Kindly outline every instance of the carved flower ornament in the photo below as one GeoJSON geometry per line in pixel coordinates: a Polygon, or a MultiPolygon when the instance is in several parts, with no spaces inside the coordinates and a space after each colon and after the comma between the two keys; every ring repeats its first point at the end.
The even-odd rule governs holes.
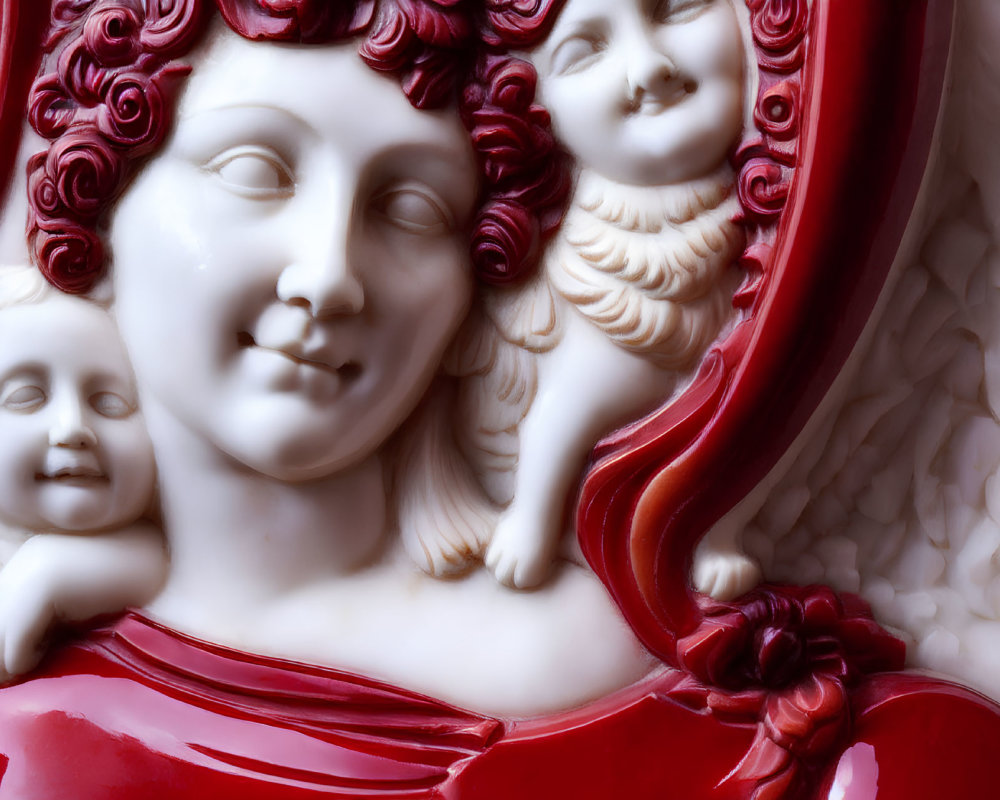
{"type": "Polygon", "coordinates": [[[678,641],[678,662],[696,680],[679,687],[679,693],[693,707],[706,708],[718,718],[738,723],[757,722],[754,743],[730,778],[754,783],[753,800],[794,797],[814,781],[816,769],[850,731],[849,689],[867,674],[904,668],[905,645],[874,622],[868,604],[857,596],[837,593],[825,586],[762,585],[734,604],[703,600],[704,617],[698,629],[678,641]]]}

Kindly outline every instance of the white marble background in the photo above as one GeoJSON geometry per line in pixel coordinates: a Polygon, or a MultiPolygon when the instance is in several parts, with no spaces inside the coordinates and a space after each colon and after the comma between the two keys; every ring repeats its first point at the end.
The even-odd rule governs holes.
{"type": "Polygon", "coordinates": [[[938,159],[919,248],[905,263],[846,394],[828,415],[746,532],[746,547],[761,560],[768,578],[797,582],[822,582],[865,596],[881,621],[898,630],[909,643],[909,663],[952,675],[1000,699],[1000,0],[956,0],[959,8],[952,68],[952,88],[944,112],[938,159]]]}

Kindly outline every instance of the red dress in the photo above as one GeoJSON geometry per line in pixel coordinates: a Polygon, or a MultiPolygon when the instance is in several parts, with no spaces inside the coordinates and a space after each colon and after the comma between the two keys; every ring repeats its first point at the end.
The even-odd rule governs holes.
{"type": "MultiPolygon", "coordinates": [[[[133,614],[60,649],[27,681],[0,691],[0,797],[21,800],[140,798],[299,800],[317,797],[392,798],[569,798],[578,799],[751,798],[753,786],[726,778],[746,752],[755,733],[752,725],[723,723],[717,717],[693,711],[677,699],[682,674],[667,669],[581,710],[531,721],[505,722],[470,713],[407,691],[334,670],[244,654],[194,640],[133,614]]],[[[840,762],[855,760],[856,787],[869,786],[874,763],[878,794],[844,794],[853,800],[991,796],[1000,749],[1000,709],[972,692],[942,682],[903,674],[872,677],[854,692],[854,737],[839,748],[815,790],[825,799],[840,762]]]]}

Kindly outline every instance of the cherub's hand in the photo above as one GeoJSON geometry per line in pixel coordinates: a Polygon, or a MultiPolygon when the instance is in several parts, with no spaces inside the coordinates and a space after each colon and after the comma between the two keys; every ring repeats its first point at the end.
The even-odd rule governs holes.
{"type": "Polygon", "coordinates": [[[534,588],[543,583],[550,573],[558,544],[558,535],[544,528],[536,517],[522,513],[515,501],[500,519],[484,560],[486,567],[493,572],[498,582],[511,588],[524,590],[534,588]]]}
{"type": "Polygon", "coordinates": [[[43,548],[29,546],[34,540],[29,540],[0,571],[0,681],[6,682],[31,670],[38,662],[44,652],[44,637],[57,618],[54,600],[59,576],[51,563],[44,558],[43,548]]]}
{"type": "Polygon", "coordinates": [[[43,655],[46,634],[57,622],[84,622],[102,614],[114,613],[149,600],[162,583],[166,564],[160,532],[147,523],[137,523],[119,531],[86,535],[43,533],[31,537],[17,550],[0,572],[0,681],[7,681],[33,669],[43,655]]]}
{"type": "Polygon", "coordinates": [[[757,562],[749,556],[737,550],[714,551],[702,548],[696,554],[692,571],[692,581],[696,590],[719,601],[731,601],[757,586],[762,579],[761,569],[757,562]]]}

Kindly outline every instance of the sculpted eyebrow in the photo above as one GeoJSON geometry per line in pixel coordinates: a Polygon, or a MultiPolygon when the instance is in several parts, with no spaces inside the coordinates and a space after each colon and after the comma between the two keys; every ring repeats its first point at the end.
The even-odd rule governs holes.
{"type": "Polygon", "coordinates": [[[311,126],[297,116],[283,109],[261,106],[235,105],[194,111],[183,117],[175,135],[174,146],[186,153],[210,154],[220,147],[246,142],[263,142],[285,152],[297,139],[318,137],[311,126]]]}

